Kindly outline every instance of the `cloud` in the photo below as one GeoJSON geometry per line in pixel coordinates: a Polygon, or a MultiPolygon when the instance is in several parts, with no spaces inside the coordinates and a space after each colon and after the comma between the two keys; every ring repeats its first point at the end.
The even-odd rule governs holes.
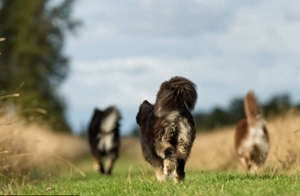
{"type": "Polygon", "coordinates": [[[71,58],[71,74],[60,90],[70,99],[69,118],[77,128],[79,122],[87,122],[93,107],[97,106],[102,108],[111,104],[117,104],[125,114],[124,125],[128,130],[135,124],[134,119],[140,103],[146,98],[153,103],[160,84],[171,77],[177,75],[185,76],[197,84],[199,97],[195,110],[206,110],[216,105],[225,106],[233,97],[242,96],[250,89],[255,90],[261,100],[265,101],[276,93],[288,92],[294,101],[300,100],[300,91],[298,87],[300,83],[300,71],[299,66],[300,54],[300,18],[299,11],[300,3],[296,1],[283,2],[279,1],[228,1],[215,0],[211,1],[197,0],[182,1],[178,0],[168,1],[151,0],[135,1],[99,1],[94,0],[88,1],[79,1],[74,15],[84,20],[85,24],[79,37],[68,39],[66,51],[71,58]],[[89,9],[81,9],[83,6],[89,9]]]}
{"type": "Polygon", "coordinates": [[[259,53],[262,51],[268,51],[274,53],[294,53],[295,51],[299,51],[300,47],[297,43],[300,39],[297,35],[300,30],[300,24],[299,20],[291,20],[287,17],[288,13],[286,9],[283,9],[287,6],[284,4],[277,4],[271,5],[264,0],[260,5],[251,9],[241,9],[236,11],[235,15],[235,19],[230,27],[229,27],[227,32],[212,34],[210,39],[214,39],[220,48],[227,49],[224,51],[238,54],[259,53]]]}
{"type": "Polygon", "coordinates": [[[178,0],[156,1],[145,0],[143,1],[118,1],[117,3],[114,1],[103,1],[105,2],[94,1],[93,7],[85,2],[79,2],[83,6],[90,8],[79,10],[81,16],[85,15],[90,20],[85,22],[94,26],[112,24],[111,27],[116,27],[119,36],[160,36],[168,36],[172,35],[177,36],[185,36],[196,35],[203,30],[211,29],[215,30],[224,28],[229,20],[230,15],[227,4],[220,1],[213,1],[216,3],[208,3],[204,1],[187,1],[187,2],[178,0]]]}

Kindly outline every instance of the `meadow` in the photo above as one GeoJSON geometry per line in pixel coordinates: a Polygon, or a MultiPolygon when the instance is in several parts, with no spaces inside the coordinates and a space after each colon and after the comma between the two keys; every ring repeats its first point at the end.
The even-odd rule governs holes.
{"type": "Polygon", "coordinates": [[[186,166],[186,181],[181,184],[175,184],[171,179],[164,183],[158,183],[155,178],[154,173],[148,163],[143,160],[140,148],[139,138],[135,137],[122,138],[121,155],[115,166],[112,176],[103,176],[93,171],[92,166],[93,162],[89,150],[86,139],[69,135],[53,133],[46,127],[33,124],[27,125],[19,119],[11,121],[6,118],[0,119],[0,194],[21,195],[27,194],[52,195],[58,194],[79,195],[300,195],[300,178],[299,174],[300,152],[299,144],[300,134],[300,128],[299,113],[292,110],[282,116],[271,119],[265,121],[269,131],[271,145],[266,164],[255,174],[246,174],[240,166],[233,147],[234,126],[230,127],[221,127],[211,132],[197,134],[191,155],[186,166]]]}

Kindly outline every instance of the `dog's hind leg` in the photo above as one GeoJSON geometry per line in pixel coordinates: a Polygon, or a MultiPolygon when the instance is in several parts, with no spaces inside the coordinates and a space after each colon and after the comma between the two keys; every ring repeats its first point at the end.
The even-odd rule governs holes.
{"type": "Polygon", "coordinates": [[[94,158],[94,170],[101,173],[102,174],[104,174],[105,170],[104,172],[104,166],[101,159],[99,158],[94,158]]]}
{"type": "Polygon", "coordinates": [[[159,182],[163,182],[167,181],[168,177],[169,176],[165,174],[162,167],[154,167],[155,172],[156,176],[156,178],[159,182]]]}
{"type": "Polygon", "coordinates": [[[174,157],[174,151],[173,147],[170,147],[166,149],[164,155],[165,153],[165,157],[163,163],[164,167],[163,170],[165,175],[169,175],[174,171],[176,164],[176,159],[174,157]]]}
{"type": "Polygon", "coordinates": [[[249,153],[243,153],[240,157],[240,161],[245,171],[249,171],[251,168],[251,162],[249,153]]]}
{"type": "Polygon", "coordinates": [[[176,163],[176,156],[174,146],[177,139],[176,126],[177,125],[173,122],[169,122],[169,124],[166,124],[165,131],[162,137],[162,139],[161,148],[158,148],[159,151],[162,152],[161,155],[164,161],[163,162],[163,170],[165,175],[169,175],[174,171],[176,163]]]}
{"type": "Polygon", "coordinates": [[[185,177],[185,171],[184,173],[185,164],[185,160],[183,159],[177,159],[176,167],[173,173],[175,183],[183,182],[185,177]]]}
{"type": "Polygon", "coordinates": [[[110,156],[112,157],[108,157],[107,162],[107,174],[110,175],[111,175],[115,160],[116,160],[115,156],[110,156]]]}
{"type": "Polygon", "coordinates": [[[156,179],[160,182],[162,182],[167,181],[168,177],[169,176],[165,174],[163,170],[164,169],[163,160],[162,158],[156,155],[152,154],[151,159],[150,156],[148,160],[150,164],[151,164],[155,171],[156,179]]]}

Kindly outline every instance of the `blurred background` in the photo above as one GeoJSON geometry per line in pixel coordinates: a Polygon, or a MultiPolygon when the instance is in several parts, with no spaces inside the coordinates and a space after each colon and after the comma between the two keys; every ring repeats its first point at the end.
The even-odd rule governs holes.
{"type": "Polygon", "coordinates": [[[0,38],[4,38],[0,44],[0,92],[2,97],[0,104],[6,108],[5,112],[16,113],[26,116],[28,120],[46,124],[57,132],[67,132],[84,136],[94,108],[104,109],[111,105],[117,106],[122,114],[121,128],[123,136],[138,134],[135,118],[139,105],[146,99],[153,104],[160,84],[174,76],[179,75],[191,79],[197,86],[198,100],[194,113],[198,130],[209,130],[224,125],[233,125],[244,116],[243,107],[243,97],[250,89],[255,92],[267,116],[275,115],[291,107],[299,107],[300,99],[300,35],[300,2],[295,0],[285,1],[269,1],[189,0],[185,1],[179,0],[133,0],[129,1],[69,0],[0,0],[0,38]],[[2,98],[11,95],[18,97],[7,99],[2,98]]]}

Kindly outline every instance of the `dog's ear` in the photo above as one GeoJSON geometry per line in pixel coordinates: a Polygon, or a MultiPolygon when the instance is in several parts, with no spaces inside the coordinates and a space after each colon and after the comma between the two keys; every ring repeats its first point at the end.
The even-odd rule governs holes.
{"type": "Polygon", "coordinates": [[[141,111],[141,113],[146,114],[146,115],[150,113],[151,112],[152,112],[154,106],[151,104],[146,100],[141,104],[139,111],[141,111]]]}
{"type": "Polygon", "coordinates": [[[93,114],[91,123],[93,124],[94,122],[99,121],[102,117],[103,113],[104,112],[96,108],[94,110],[94,114],[93,114]]]}
{"type": "Polygon", "coordinates": [[[102,117],[103,116],[103,112],[100,110],[96,108],[95,107],[94,111],[91,121],[89,125],[89,132],[98,132],[98,128],[102,117]]]}
{"type": "Polygon", "coordinates": [[[141,126],[141,124],[153,110],[153,105],[146,100],[144,100],[144,102],[140,105],[139,110],[136,117],[136,121],[139,126],[141,126]]]}

